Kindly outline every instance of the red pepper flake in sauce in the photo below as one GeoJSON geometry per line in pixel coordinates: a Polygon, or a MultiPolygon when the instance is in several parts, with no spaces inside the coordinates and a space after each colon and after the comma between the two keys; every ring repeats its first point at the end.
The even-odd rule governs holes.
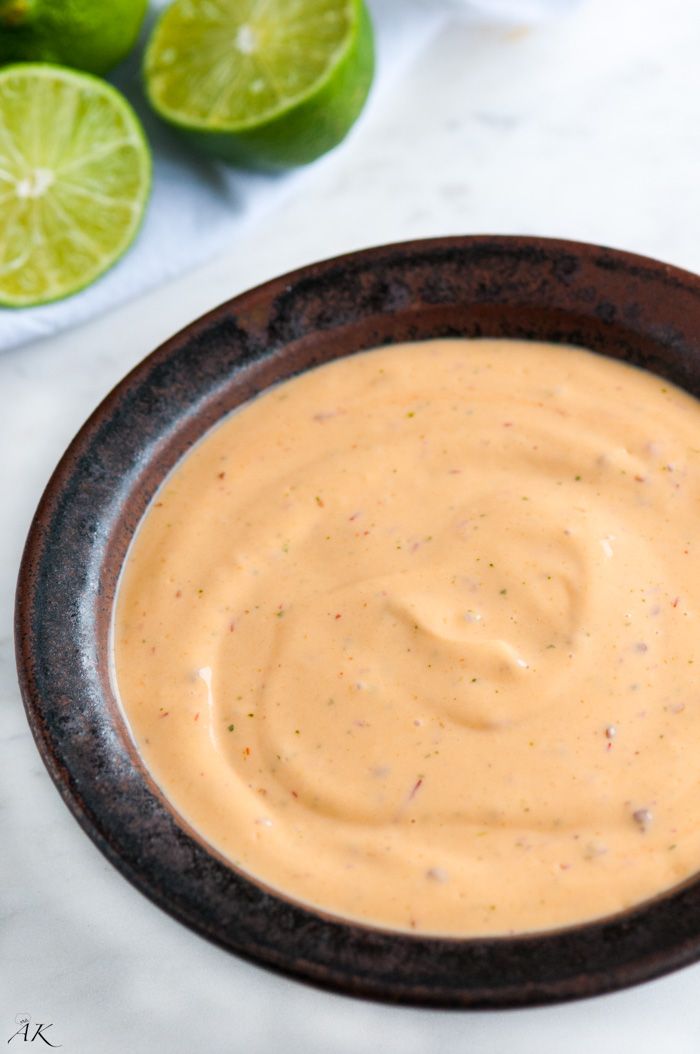
{"type": "Polygon", "coordinates": [[[218,473],[218,479],[222,480],[224,479],[226,475],[225,471],[221,471],[223,472],[218,473]]]}
{"type": "Polygon", "coordinates": [[[415,796],[419,790],[422,785],[423,781],[422,777],[418,778],[411,791],[408,797],[408,801],[411,801],[415,796]]]}
{"type": "Polygon", "coordinates": [[[199,720],[200,713],[198,712],[194,715],[194,719],[193,719],[195,722],[199,720]]]}
{"type": "Polygon", "coordinates": [[[315,501],[318,506],[322,508],[324,507],[324,503],[320,496],[316,495],[318,496],[315,496],[315,501]]]}
{"type": "Polygon", "coordinates": [[[169,716],[169,711],[163,711],[159,716],[160,718],[164,718],[168,716],[169,716]]]}
{"type": "Polygon", "coordinates": [[[653,820],[653,816],[650,810],[646,808],[640,808],[633,812],[632,817],[635,822],[641,831],[644,833],[649,829],[653,820]]]}
{"type": "Polygon", "coordinates": [[[426,871],[426,877],[432,881],[440,883],[446,883],[449,879],[449,874],[444,868],[438,867],[432,867],[426,871]]]}

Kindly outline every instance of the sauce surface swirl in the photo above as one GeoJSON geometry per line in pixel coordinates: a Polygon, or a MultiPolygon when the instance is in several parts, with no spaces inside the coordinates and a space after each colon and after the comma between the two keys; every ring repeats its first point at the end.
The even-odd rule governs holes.
{"type": "Polygon", "coordinates": [[[268,391],[223,421],[176,467],[153,501],[129,551],[114,611],[114,670],[122,706],[145,765],[183,818],[234,864],[284,893],[337,914],[396,929],[450,935],[505,934],[572,924],[618,911],[672,886],[700,869],[700,569],[700,403],[657,376],[582,350],[530,342],[446,340],[391,347],[337,360],[268,391]]]}

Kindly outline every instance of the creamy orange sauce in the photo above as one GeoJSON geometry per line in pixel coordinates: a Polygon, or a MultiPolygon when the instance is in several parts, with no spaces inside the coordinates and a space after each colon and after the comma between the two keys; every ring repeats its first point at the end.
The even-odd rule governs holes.
{"type": "Polygon", "coordinates": [[[700,569],[700,403],[654,375],[581,350],[533,343],[453,340],[392,347],[342,359],[287,382],[248,404],[205,437],[162,486],[132,545],[118,595],[114,628],[114,674],[133,736],[150,772],[181,815],[230,860],[271,887],[342,916],[402,930],[463,935],[531,931],[605,916],[658,893],[700,869],[700,569]]]}

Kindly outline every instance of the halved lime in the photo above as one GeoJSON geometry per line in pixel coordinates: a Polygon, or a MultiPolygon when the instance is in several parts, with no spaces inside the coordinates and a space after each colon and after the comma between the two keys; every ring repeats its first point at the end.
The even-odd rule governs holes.
{"type": "Polygon", "coordinates": [[[144,59],[147,94],[156,111],[206,150],[230,162],[261,168],[279,168],[308,163],[336,145],[346,135],[364,105],[373,78],[374,52],[372,26],[363,0],[176,0],[161,17],[154,30],[144,59]]]}
{"type": "Polygon", "coordinates": [[[92,76],[49,64],[20,64],[0,69],[0,304],[16,307],[40,304],[70,295],[87,285],[113,265],[133,240],[142,218],[149,192],[151,168],[150,153],[140,123],[128,103],[114,88],[92,76]]]}

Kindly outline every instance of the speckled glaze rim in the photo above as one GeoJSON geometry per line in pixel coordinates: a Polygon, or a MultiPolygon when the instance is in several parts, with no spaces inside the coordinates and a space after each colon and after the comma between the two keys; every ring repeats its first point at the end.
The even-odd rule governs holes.
{"type": "Polygon", "coordinates": [[[19,678],[29,722],[43,760],[66,804],[100,850],[142,892],[177,919],[223,947],[267,967],[346,994],[399,1003],[450,1008],[522,1006],[588,996],[647,980],[700,958],[700,877],[636,909],[599,922],[550,933],[493,939],[445,939],[396,934],[333,918],[281,897],[228,866],[179,820],[143,769],[122,722],[109,679],[109,630],[114,591],[127,546],[151,496],[174,463],[225,413],[273,383],[331,358],[387,343],[453,335],[518,337],[576,344],[646,367],[700,396],[700,278],[652,260],[596,246],[529,237],[448,237],[380,247],[309,266],[236,297],[185,328],[143,361],[109,394],[71,443],[48,484],[31,527],[19,575],[16,610],[16,644],[19,678]]]}

